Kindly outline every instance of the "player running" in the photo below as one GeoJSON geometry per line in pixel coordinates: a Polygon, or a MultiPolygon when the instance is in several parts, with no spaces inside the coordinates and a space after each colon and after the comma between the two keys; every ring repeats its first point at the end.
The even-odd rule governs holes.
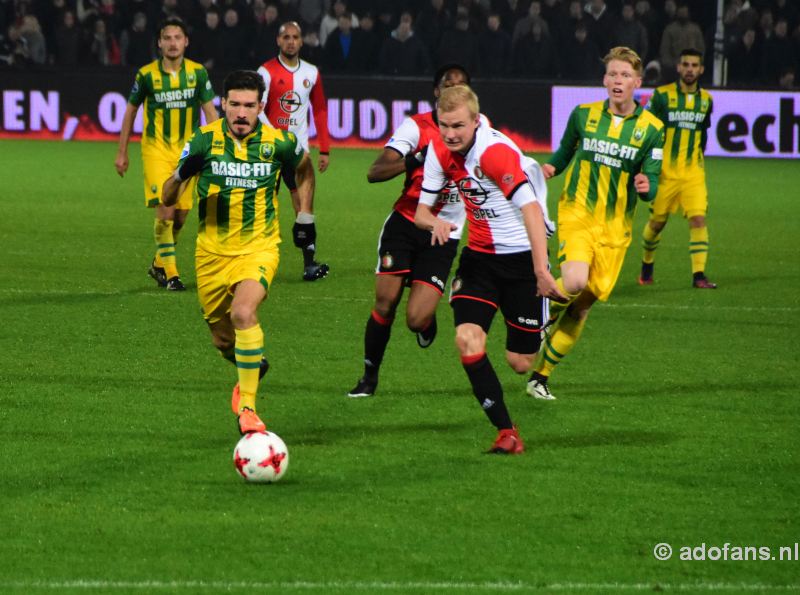
{"type": "Polygon", "coordinates": [[[128,145],[139,106],[144,103],[144,122],[141,143],[145,201],[146,207],[155,208],[154,233],[157,252],[147,273],[161,286],[172,291],[185,290],[176,265],[175,248],[179,232],[182,228],[193,202],[193,187],[187,184],[174,206],[166,207],[161,200],[162,185],[175,169],[182,147],[200,123],[199,108],[203,111],[207,122],[214,122],[219,116],[213,104],[214,94],[206,69],[200,64],[184,58],[188,40],[186,25],[179,18],[169,17],[161,25],[157,42],[162,58],[140,68],[136,75],[123,118],[115,167],[121,178],[129,167],[128,145]]]}
{"type": "Polygon", "coordinates": [[[572,349],[580,336],[591,308],[597,300],[607,301],[618,278],[631,237],[632,222],[638,197],[650,202],[657,193],[663,148],[663,123],[634,100],[633,93],[641,84],[642,64],[638,54],[626,47],[614,47],[604,58],[606,69],[603,81],[608,94],[608,100],[576,106],[572,111],[559,148],[542,168],[546,179],[556,175],[569,166],[558,208],[559,261],[561,273],[557,286],[569,298],[566,304],[554,304],[551,313],[551,329],[543,343],[541,354],[527,386],[527,394],[540,399],[555,400],[547,382],[554,368],[572,349]]]}
{"type": "Polygon", "coordinates": [[[451,286],[451,300],[456,328],[456,345],[476,398],[491,422],[500,431],[489,452],[501,454],[521,454],[524,450],[523,442],[504,402],[502,386],[486,353],[486,338],[496,311],[501,309],[506,322],[506,360],[515,372],[523,374],[530,370],[539,348],[541,327],[547,317],[548,298],[564,299],[548,269],[547,237],[554,229],[547,215],[545,180],[537,163],[524,155],[509,138],[480,121],[478,97],[467,86],[459,85],[441,91],[437,110],[440,137],[433,140],[426,155],[423,183],[414,221],[420,228],[431,231],[431,244],[446,245],[457,226],[451,221],[436,215],[436,207],[442,189],[452,182],[457,186],[466,210],[469,229],[468,244],[462,251],[459,266],[451,286]]]}
{"type": "MultiPolygon", "coordinates": [[[[431,245],[430,234],[413,225],[423,177],[422,167],[429,142],[440,135],[435,111],[407,117],[395,131],[383,151],[370,167],[367,176],[369,182],[383,182],[405,172],[404,188],[381,230],[378,245],[378,262],[376,267],[375,302],[365,328],[364,341],[364,374],[349,393],[348,397],[366,397],[374,395],[378,384],[379,371],[390,336],[396,311],[406,286],[411,286],[406,309],[406,323],[409,329],[417,334],[418,346],[428,348],[435,338],[437,330],[435,312],[443,292],[457,248],[464,219],[464,212],[455,186],[451,183],[442,189],[436,205],[437,215],[457,225],[445,245],[431,245]]],[[[469,75],[463,67],[451,63],[439,69],[434,77],[434,97],[438,99],[441,89],[469,82],[469,75]]]]}
{"type": "Polygon", "coordinates": [[[652,285],[655,253],[670,215],[680,207],[689,223],[690,253],[693,277],[693,288],[714,289],[718,286],[707,279],[705,271],[709,248],[709,237],[706,219],[708,196],[705,173],[704,154],[713,106],[711,95],[699,86],[699,79],[704,71],[702,53],[694,48],[681,51],[678,67],[679,81],[656,88],[646,107],[664,123],[666,135],[664,160],[657,194],[650,209],[650,217],[643,231],[643,259],[639,285],[652,285]]]}
{"type": "Polygon", "coordinates": [[[313,166],[294,134],[262,124],[259,120],[264,90],[263,79],[255,71],[235,71],[225,79],[222,106],[225,118],[198,129],[184,149],[177,170],[163,185],[163,203],[170,206],[176,202],[182,185],[196,178],[199,224],[195,258],[199,300],[216,348],[237,367],[238,381],[233,393],[232,407],[238,415],[239,432],[264,431],[265,426],[256,413],[256,394],[260,377],[266,370],[263,332],[258,320],[257,309],[266,298],[277,270],[279,260],[278,181],[282,171],[289,169],[296,173],[301,213],[307,212],[313,190],[313,166]]]}
{"type": "MultiPolygon", "coordinates": [[[[258,71],[265,83],[264,112],[260,117],[263,122],[277,128],[293,132],[307,155],[309,151],[309,104],[312,109],[319,142],[319,153],[318,170],[323,174],[329,166],[329,143],[327,104],[318,67],[298,58],[303,43],[301,28],[296,22],[287,22],[280,27],[277,39],[279,55],[259,66],[258,71]]],[[[301,212],[300,201],[294,180],[285,171],[283,179],[290,191],[296,219],[293,229],[294,245],[302,250],[304,262],[303,280],[312,281],[325,277],[329,271],[329,265],[315,261],[316,245],[316,230],[313,209],[313,199],[308,209],[301,212]]]]}

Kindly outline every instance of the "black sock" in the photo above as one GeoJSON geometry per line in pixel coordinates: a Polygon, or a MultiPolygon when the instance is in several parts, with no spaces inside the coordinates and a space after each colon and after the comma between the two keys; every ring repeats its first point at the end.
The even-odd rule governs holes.
{"type": "Polygon", "coordinates": [[[373,380],[377,379],[378,373],[391,333],[392,323],[392,319],[385,319],[373,312],[367,321],[364,338],[365,368],[365,378],[373,380]]]}
{"type": "Polygon", "coordinates": [[[696,281],[702,280],[706,278],[704,272],[700,271],[701,272],[697,272],[693,273],[693,280],[696,281]]]}
{"type": "Polygon", "coordinates": [[[531,375],[528,381],[529,382],[535,380],[539,381],[538,382],[546,385],[548,380],[548,377],[534,371],[531,375]]]}
{"type": "Polygon", "coordinates": [[[504,403],[502,386],[488,358],[484,352],[476,362],[474,357],[462,358],[462,364],[469,378],[475,396],[492,424],[498,429],[511,429],[513,425],[508,411],[504,403]]]}
{"type": "Polygon", "coordinates": [[[312,244],[302,249],[304,264],[304,268],[315,264],[315,246],[316,245],[312,244]]]}
{"type": "Polygon", "coordinates": [[[652,278],[654,269],[654,263],[646,263],[642,263],[641,277],[644,279],[648,279],[652,278]]]}

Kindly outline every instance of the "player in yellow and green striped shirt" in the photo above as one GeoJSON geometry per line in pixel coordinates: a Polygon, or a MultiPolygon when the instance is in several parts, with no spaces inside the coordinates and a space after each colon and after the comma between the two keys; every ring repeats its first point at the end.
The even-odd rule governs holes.
{"type": "Polygon", "coordinates": [[[706,278],[705,271],[709,246],[709,237],[706,221],[708,202],[704,157],[704,153],[713,105],[710,94],[699,86],[698,81],[704,70],[701,51],[686,48],[681,53],[677,69],[680,78],[677,82],[658,87],[646,107],[664,123],[666,132],[665,151],[658,193],[650,209],[651,214],[643,233],[644,254],[639,284],[650,285],[653,281],[654,256],[669,216],[680,208],[689,222],[690,250],[694,288],[715,289],[717,285],[706,278]]]}
{"type": "Polygon", "coordinates": [[[165,207],[160,201],[162,183],[174,172],[182,147],[200,123],[200,109],[204,112],[208,123],[219,118],[213,101],[215,95],[206,70],[202,65],[184,58],[188,40],[185,24],[178,18],[172,17],[165,20],[159,31],[158,45],[163,58],[139,68],[124,114],[115,166],[120,177],[127,171],[129,162],[127,149],[138,108],[143,104],[143,131],[141,140],[145,201],[147,207],[155,207],[154,233],[156,245],[156,253],[148,273],[161,286],[171,290],[185,290],[179,277],[175,257],[175,244],[180,230],[192,205],[192,187],[187,187],[175,207],[165,207]]]}
{"type": "Polygon", "coordinates": [[[557,282],[560,292],[569,298],[565,304],[551,303],[551,329],[544,341],[527,388],[529,395],[546,400],[554,399],[547,383],[554,368],[572,349],[580,336],[591,307],[598,300],[606,301],[618,278],[631,236],[632,223],[637,199],[652,200],[657,191],[663,148],[663,123],[643,108],[633,99],[634,90],[641,86],[642,62],[634,51],[625,47],[615,47],[605,56],[606,71],[603,81],[608,93],[608,100],[577,106],[572,112],[559,148],[542,168],[547,179],[566,170],[566,178],[558,208],[559,262],[562,276],[557,282]]]}
{"type": "Polygon", "coordinates": [[[233,393],[232,406],[239,419],[239,432],[263,431],[265,426],[256,413],[256,394],[260,377],[265,373],[268,366],[264,357],[264,335],[258,320],[257,309],[266,298],[278,266],[280,236],[278,218],[277,186],[282,170],[295,174],[300,201],[300,213],[310,213],[313,196],[313,170],[310,159],[293,133],[273,128],[259,121],[265,84],[260,75],[253,71],[235,71],[225,79],[222,103],[224,118],[198,129],[184,148],[174,175],[165,182],[162,193],[164,205],[176,204],[181,186],[196,178],[199,223],[196,253],[196,268],[199,299],[216,348],[237,367],[238,381],[233,393]]]}

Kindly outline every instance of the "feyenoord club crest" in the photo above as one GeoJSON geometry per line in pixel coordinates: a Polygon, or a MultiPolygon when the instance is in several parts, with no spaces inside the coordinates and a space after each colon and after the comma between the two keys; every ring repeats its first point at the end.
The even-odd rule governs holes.
{"type": "Polygon", "coordinates": [[[394,263],[392,255],[389,253],[385,253],[381,258],[381,267],[384,269],[391,269],[394,263]]]}
{"type": "Polygon", "coordinates": [[[311,83],[307,78],[303,80],[303,87],[307,89],[310,88],[311,84],[311,83]]]}
{"type": "Polygon", "coordinates": [[[461,288],[463,283],[461,278],[459,277],[454,277],[454,278],[451,284],[451,293],[457,293],[461,288]]]}
{"type": "Polygon", "coordinates": [[[260,147],[260,156],[262,160],[269,160],[273,156],[275,148],[272,143],[262,143],[260,147]]]}
{"type": "Polygon", "coordinates": [[[479,179],[483,179],[484,175],[481,168],[477,165],[474,170],[475,176],[479,179]]]}

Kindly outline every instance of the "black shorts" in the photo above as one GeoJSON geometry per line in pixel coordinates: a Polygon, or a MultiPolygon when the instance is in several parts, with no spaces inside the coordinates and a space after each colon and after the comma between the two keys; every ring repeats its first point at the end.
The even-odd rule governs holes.
{"type": "Polygon", "coordinates": [[[530,354],[537,352],[541,342],[541,328],[547,321],[549,301],[536,295],[537,287],[530,251],[511,254],[487,254],[463,248],[458,269],[452,282],[450,302],[453,309],[455,325],[470,323],[480,325],[487,334],[498,307],[504,315],[507,329],[506,349],[515,353],[530,354]]]}
{"type": "Polygon", "coordinates": [[[431,286],[440,293],[444,292],[448,275],[457,252],[458,240],[451,239],[444,245],[431,246],[431,233],[417,227],[394,209],[384,223],[379,239],[378,258],[376,274],[404,275],[409,283],[418,282],[431,286]]]}

